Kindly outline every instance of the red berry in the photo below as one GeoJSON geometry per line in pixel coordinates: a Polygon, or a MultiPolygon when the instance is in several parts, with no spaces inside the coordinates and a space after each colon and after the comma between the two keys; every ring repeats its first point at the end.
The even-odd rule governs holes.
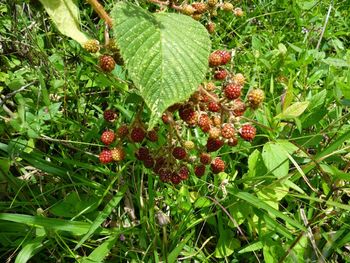
{"type": "Polygon", "coordinates": [[[123,148],[119,147],[117,148],[115,148],[111,150],[112,157],[114,161],[120,161],[124,160],[125,156],[125,152],[124,152],[123,148]]]}
{"type": "Polygon", "coordinates": [[[147,159],[150,155],[150,153],[149,149],[145,147],[140,147],[142,148],[139,148],[135,155],[137,156],[135,157],[139,160],[143,161],[147,159]]]}
{"type": "Polygon", "coordinates": [[[106,145],[108,145],[112,143],[115,139],[115,137],[116,137],[114,132],[109,130],[105,131],[104,131],[101,136],[101,141],[106,145]]]}
{"type": "Polygon", "coordinates": [[[211,121],[208,115],[206,114],[201,114],[198,122],[198,126],[200,127],[203,132],[209,132],[211,125],[211,121]]]}
{"type": "Polygon", "coordinates": [[[179,115],[181,119],[190,125],[195,125],[197,122],[197,116],[198,116],[196,111],[191,107],[193,106],[187,105],[183,105],[179,110],[179,115]]]}
{"type": "Polygon", "coordinates": [[[210,154],[206,153],[201,153],[200,156],[200,162],[205,165],[206,165],[210,164],[211,160],[211,158],[210,154]]]}
{"type": "Polygon", "coordinates": [[[113,122],[115,121],[117,117],[117,113],[114,110],[110,109],[109,110],[105,110],[103,114],[105,120],[109,122],[113,122]]]}
{"type": "Polygon", "coordinates": [[[110,150],[109,149],[105,149],[99,154],[99,158],[100,162],[105,164],[108,163],[112,162],[113,160],[112,154],[110,150]]]}
{"type": "Polygon", "coordinates": [[[222,63],[222,56],[216,52],[214,52],[210,54],[209,59],[209,66],[212,67],[220,66],[222,63]]]}
{"type": "Polygon", "coordinates": [[[215,102],[211,101],[213,102],[209,102],[208,106],[208,110],[212,112],[219,112],[221,108],[221,105],[219,103],[215,102]]]}
{"type": "Polygon", "coordinates": [[[228,74],[227,70],[223,69],[218,70],[216,73],[215,71],[214,78],[217,80],[222,80],[226,79],[226,78],[228,74]]]}
{"type": "Polygon", "coordinates": [[[144,166],[147,168],[153,168],[154,166],[155,161],[154,160],[151,156],[146,156],[148,157],[144,160],[143,161],[144,166]]]}
{"type": "Polygon", "coordinates": [[[214,33],[215,32],[216,24],[211,22],[209,22],[206,26],[207,29],[210,34],[214,33]]]}
{"type": "Polygon", "coordinates": [[[163,168],[166,162],[166,159],[162,157],[158,157],[156,160],[154,168],[154,172],[157,174],[161,173],[160,172],[163,168]]]}
{"type": "Polygon", "coordinates": [[[230,83],[231,84],[227,84],[224,88],[224,91],[225,95],[228,99],[233,100],[239,98],[241,94],[241,86],[230,83]]]}
{"type": "Polygon", "coordinates": [[[256,132],[256,128],[253,126],[249,124],[243,124],[240,130],[240,135],[243,139],[247,141],[251,141],[255,138],[256,132]]]}
{"type": "Polygon", "coordinates": [[[184,148],[177,146],[179,147],[175,147],[172,152],[172,154],[174,157],[175,158],[179,160],[181,160],[185,158],[186,158],[186,156],[187,154],[185,149],[184,148]]]}
{"type": "Polygon", "coordinates": [[[182,179],[180,180],[184,180],[188,179],[189,175],[189,171],[187,167],[186,166],[182,166],[179,171],[178,176],[182,179]]]}
{"type": "Polygon", "coordinates": [[[228,63],[231,59],[231,55],[230,52],[224,50],[220,50],[216,52],[221,56],[221,61],[222,65],[224,65],[228,63]]]}
{"type": "Polygon", "coordinates": [[[227,143],[229,147],[230,146],[233,147],[237,145],[238,144],[238,140],[237,137],[232,137],[234,138],[230,138],[227,143]]]}
{"type": "Polygon", "coordinates": [[[101,69],[106,72],[111,72],[115,67],[115,61],[112,56],[106,55],[102,55],[99,59],[99,64],[101,69]]]}
{"type": "Polygon", "coordinates": [[[234,101],[233,112],[235,116],[242,116],[244,113],[246,109],[246,107],[245,103],[240,100],[242,99],[237,99],[234,101]]]}
{"type": "Polygon", "coordinates": [[[130,136],[132,141],[136,143],[139,143],[143,141],[146,135],[145,131],[143,131],[145,130],[139,127],[134,127],[131,132],[131,135],[130,136]]]}
{"type": "Polygon", "coordinates": [[[163,123],[165,124],[169,124],[170,122],[170,117],[167,113],[163,113],[162,118],[163,123]]]}
{"type": "Polygon", "coordinates": [[[223,160],[222,160],[218,157],[217,157],[212,161],[211,165],[211,169],[214,174],[217,174],[224,171],[225,167],[225,164],[223,160]]]}
{"type": "Polygon", "coordinates": [[[164,169],[161,169],[159,173],[160,179],[163,182],[170,182],[172,177],[172,172],[168,169],[162,168],[164,169]]]}
{"type": "Polygon", "coordinates": [[[218,139],[210,138],[208,138],[206,146],[208,152],[212,152],[216,151],[222,147],[224,143],[224,142],[218,139]]]}
{"type": "Polygon", "coordinates": [[[235,136],[235,130],[232,124],[227,123],[225,124],[224,124],[221,130],[222,137],[227,139],[232,138],[235,136]]]}
{"type": "Polygon", "coordinates": [[[194,168],[194,172],[197,177],[202,177],[204,174],[206,169],[205,165],[199,165],[194,168]]]}
{"type": "Polygon", "coordinates": [[[118,137],[122,139],[123,138],[124,138],[128,135],[129,131],[129,129],[127,125],[125,124],[124,124],[117,129],[117,133],[118,137]]]}
{"type": "Polygon", "coordinates": [[[174,171],[171,175],[170,179],[173,184],[175,185],[179,184],[182,180],[180,176],[175,172],[174,171]]]}
{"type": "Polygon", "coordinates": [[[151,142],[156,142],[158,139],[158,135],[156,131],[154,130],[152,130],[148,132],[147,135],[148,140],[153,141],[151,142]]]}

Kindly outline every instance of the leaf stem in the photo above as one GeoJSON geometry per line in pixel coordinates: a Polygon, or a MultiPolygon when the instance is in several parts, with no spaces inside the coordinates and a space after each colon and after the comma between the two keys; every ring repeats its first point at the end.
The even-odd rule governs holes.
{"type": "Polygon", "coordinates": [[[86,0],[92,7],[97,14],[98,14],[100,18],[104,20],[110,29],[112,26],[113,22],[111,18],[105,10],[103,6],[97,1],[99,0],[86,0]]]}

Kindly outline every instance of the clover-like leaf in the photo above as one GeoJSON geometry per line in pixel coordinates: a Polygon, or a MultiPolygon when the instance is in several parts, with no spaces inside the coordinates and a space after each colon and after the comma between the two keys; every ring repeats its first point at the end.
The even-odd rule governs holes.
{"type": "Polygon", "coordinates": [[[117,3],[112,13],[114,21],[114,30],[120,50],[130,77],[133,82],[151,111],[151,116],[149,128],[153,127],[161,115],[169,106],[187,99],[195,92],[201,82],[204,78],[208,68],[208,58],[211,45],[209,36],[206,30],[201,24],[190,17],[179,14],[169,13],[164,12],[153,14],[133,4],[127,3],[117,3]]]}

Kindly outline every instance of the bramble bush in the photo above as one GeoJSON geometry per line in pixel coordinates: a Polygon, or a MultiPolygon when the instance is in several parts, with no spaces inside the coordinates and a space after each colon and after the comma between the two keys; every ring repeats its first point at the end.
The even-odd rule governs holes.
{"type": "Polygon", "coordinates": [[[350,167],[349,140],[350,69],[349,7],[346,2],[292,1],[246,1],[229,3],[224,1],[183,2],[151,0],[147,2],[127,1],[103,1],[103,6],[96,0],[77,3],[73,0],[8,2],[0,3],[0,106],[0,185],[1,189],[0,200],[0,258],[7,262],[177,262],[346,262],[350,260],[349,209],[349,171],[350,167]]]}

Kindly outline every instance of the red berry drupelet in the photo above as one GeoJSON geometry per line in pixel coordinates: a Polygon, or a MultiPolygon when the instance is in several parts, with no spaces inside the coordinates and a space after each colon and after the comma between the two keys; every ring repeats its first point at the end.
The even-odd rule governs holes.
{"type": "Polygon", "coordinates": [[[256,132],[256,128],[253,126],[249,124],[243,124],[240,130],[240,135],[243,139],[247,141],[251,141],[255,138],[256,132]]]}
{"type": "Polygon", "coordinates": [[[242,87],[238,85],[232,83],[228,83],[224,88],[224,93],[227,99],[232,100],[234,100],[240,97],[241,95],[241,89],[242,87]]]}
{"type": "Polygon", "coordinates": [[[101,136],[101,140],[105,145],[109,145],[114,142],[115,138],[116,137],[114,132],[110,130],[107,130],[103,132],[101,136]]]}
{"type": "Polygon", "coordinates": [[[225,169],[225,164],[223,160],[220,159],[222,158],[216,157],[212,162],[210,167],[212,172],[215,174],[217,174],[224,171],[225,169]]]}
{"type": "Polygon", "coordinates": [[[99,59],[99,64],[101,69],[105,72],[111,72],[115,67],[115,61],[112,56],[106,55],[102,55],[99,59]]]}
{"type": "Polygon", "coordinates": [[[104,149],[104,151],[103,149],[99,155],[99,159],[101,163],[105,164],[109,163],[113,161],[113,158],[111,150],[108,149],[104,149]]]}

